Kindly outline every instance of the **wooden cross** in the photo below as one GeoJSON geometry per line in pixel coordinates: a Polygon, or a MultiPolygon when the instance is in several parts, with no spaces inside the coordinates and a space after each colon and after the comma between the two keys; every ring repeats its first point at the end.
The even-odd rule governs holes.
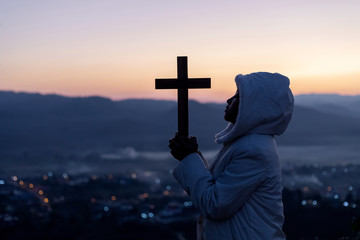
{"type": "Polygon", "coordinates": [[[211,88],[211,78],[188,78],[187,56],[177,56],[177,79],[155,79],[155,89],[178,89],[178,134],[184,136],[188,137],[189,133],[188,114],[188,89],[199,88],[211,88]]]}

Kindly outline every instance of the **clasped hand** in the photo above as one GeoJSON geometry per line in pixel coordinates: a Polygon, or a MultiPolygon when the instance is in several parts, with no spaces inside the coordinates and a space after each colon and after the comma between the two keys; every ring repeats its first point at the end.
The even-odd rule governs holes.
{"type": "Polygon", "coordinates": [[[196,137],[190,137],[190,138],[176,134],[175,137],[169,140],[169,148],[171,149],[170,153],[171,153],[173,157],[180,161],[190,154],[198,151],[198,145],[196,137]]]}

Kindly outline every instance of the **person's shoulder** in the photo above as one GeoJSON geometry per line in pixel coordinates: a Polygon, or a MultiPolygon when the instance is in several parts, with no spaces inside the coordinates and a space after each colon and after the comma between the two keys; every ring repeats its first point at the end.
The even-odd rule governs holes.
{"type": "Polygon", "coordinates": [[[233,142],[232,146],[235,152],[239,154],[242,153],[242,154],[246,153],[247,155],[266,156],[272,155],[277,153],[276,144],[274,139],[273,136],[269,135],[257,134],[249,134],[247,135],[242,137],[233,142]]]}
{"type": "Polygon", "coordinates": [[[274,143],[274,139],[272,135],[269,135],[252,133],[240,137],[235,140],[231,143],[232,146],[241,147],[252,148],[256,148],[264,144],[267,145],[273,145],[274,143]]]}

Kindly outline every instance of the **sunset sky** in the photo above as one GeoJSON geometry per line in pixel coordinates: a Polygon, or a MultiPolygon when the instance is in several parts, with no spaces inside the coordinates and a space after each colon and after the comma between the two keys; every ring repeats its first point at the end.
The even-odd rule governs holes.
{"type": "Polygon", "coordinates": [[[176,78],[176,56],[189,56],[189,77],[212,77],[212,90],[190,90],[190,97],[202,101],[223,101],[235,91],[234,76],[240,73],[245,74],[257,71],[279,72],[289,77],[294,94],[317,93],[360,94],[360,0],[303,0],[299,1],[283,0],[223,0],[79,0],[63,1],[45,0],[0,0],[0,90],[54,93],[70,96],[81,96],[98,95],[114,99],[135,98],[147,98],[176,99],[176,90],[154,90],[154,78],[176,78]]]}

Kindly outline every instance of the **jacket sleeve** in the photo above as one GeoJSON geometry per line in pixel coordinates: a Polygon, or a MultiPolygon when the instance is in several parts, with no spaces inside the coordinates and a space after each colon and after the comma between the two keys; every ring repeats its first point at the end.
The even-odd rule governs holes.
{"type": "Polygon", "coordinates": [[[174,175],[177,180],[184,189],[190,196],[195,205],[205,217],[215,220],[222,220],[232,217],[242,206],[261,182],[265,174],[264,164],[260,156],[256,154],[252,155],[238,156],[234,157],[221,175],[215,180],[210,172],[204,165],[199,155],[194,153],[183,159],[180,163],[174,170],[174,175]]]}

